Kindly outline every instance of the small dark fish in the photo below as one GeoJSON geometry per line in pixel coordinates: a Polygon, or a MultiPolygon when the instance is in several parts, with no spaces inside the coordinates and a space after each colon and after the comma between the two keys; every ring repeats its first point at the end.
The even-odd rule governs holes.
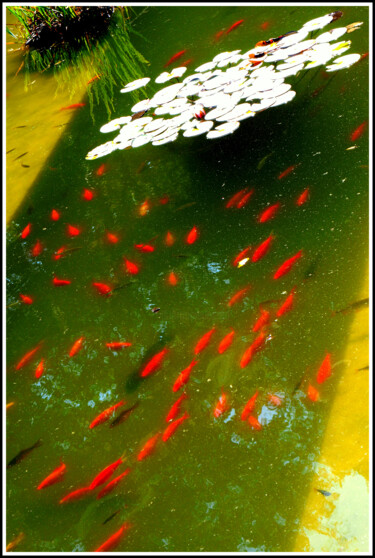
{"type": "Polygon", "coordinates": [[[369,365],[367,365],[361,368],[356,370],[357,372],[367,370],[369,370],[369,365]]]}
{"type": "Polygon", "coordinates": [[[42,440],[38,440],[35,444],[30,447],[20,451],[7,465],[6,468],[8,469],[19,463],[25,458],[26,458],[29,453],[34,449],[41,446],[42,444],[42,440]]]}
{"type": "Polygon", "coordinates": [[[121,289],[125,287],[136,283],[133,280],[132,282],[128,282],[124,284],[122,284],[114,288],[113,288],[111,292],[113,292],[121,289]]]}
{"type": "Polygon", "coordinates": [[[28,126],[26,125],[21,125],[19,126],[14,127],[16,128],[24,128],[28,126]]]}
{"type": "Polygon", "coordinates": [[[361,309],[369,305],[369,298],[365,298],[355,302],[342,309],[336,311],[332,311],[332,316],[334,316],[338,314],[346,314],[353,310],[356,311],[361,309]]]}
{"type": "Polygon", "coordinates": [[[154,313],[156,313],[160,311],[160,308],[156,307],[157,308],[153,308],[151,311],[154,313]]]}
{"type": "Polygon", "coordinates": [[[8,154],[16,149],[14,148],[10,149],[10,150],[5,153],[8,154]]]}
{"type": "Polygon", "coordinates": [[[174,254],[175,257],[182,258],[188,258],[188,257],[187,255],[179,254],[174,254]]]}
{"type": "Polygon", "coordinates": [[[176,209],[174,210],[177,211],[182,210],[192,206],[196,204],[197,202],[195,201],[193,202],[191,202],[183,205],[176,209]]]}
{"type": "Polygon", "coordinates": [[[315,488],[315,490],[322,494],[323,496],[327,497],[331,495],[331,493],[322,489],[315,488]]]}
{"type": "Polygon", "coordinates": [[[26,155],[28,152],[26,152],[22,154],[15,158],[14,161],[15,161],[26,155]]]}
{"type": "Polygon", "coordinates": [[[312,261],[310,265],[309,265],[304,273],[303,278],[303,282],[307,281],[308,280],[315,275],[321,256],[319,255],[316,259],[312,261]]]}
{"type": "Polygon", "coordinates": [[[143,161],[139,166],[136,171],[136,174],[140,174],[143,170],[145,167],[147,163],[146,161],[143,161]]]}
{"type": "Polygon", "coordinates": [[[133,406],[129,408],[122,411],[110,424],[110,428],[111,428],[120,424],[126,420],[130,415],[137,406],[138,408],[139,402],[136,402],[133,406]]]}
{"type": "Polygon", "coordinates": [[[133,121],[142,117],[149,109],[145,109],[145,110],[140,111],[133,114],[131,118],[131,121],[133,121]]]}
{"type": "Polygon", "coordinates": [[[115,517],[121,510],[120,509],[116,511],[107,518],[102,524],[103,525],[105,524],[115,517]]]}
{"type": "Polygon", "coordinates": [[[21,166],[25,168],[30,168],[30,165],[28,165],[21,163],[21,166]]]}

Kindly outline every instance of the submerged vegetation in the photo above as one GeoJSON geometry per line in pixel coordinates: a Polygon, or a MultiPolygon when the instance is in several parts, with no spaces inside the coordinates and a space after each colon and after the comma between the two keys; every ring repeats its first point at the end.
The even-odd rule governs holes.
{"type": "Polygon", "coordinates": [[[129,8],[123,7],[103,6],[27,7],[7,7],[8,11],[17,19],[18,23],[7,25],[7,31],[21,46],[13,52],[22,50],[23,60],[17,72],[24,70],[26,91],[32,82],[34,72],[52,71],[58,83],[58,89],[69,88],[71,98],[77,91],[87,88],[90,111],[93,118],[94,100],[97,104],[102,100],[110,117],[113,107],[113,95],[114,87],[141,76],[147,61],[132,45],[129,35],[131,31],[129,8]]]}

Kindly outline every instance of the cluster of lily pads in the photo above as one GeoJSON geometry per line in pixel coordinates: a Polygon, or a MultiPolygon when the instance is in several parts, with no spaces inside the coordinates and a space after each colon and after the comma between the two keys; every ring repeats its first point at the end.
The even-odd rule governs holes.
{"type": "MultiPolygon", "coordinates": [[[[155,83],[164,83],[171,80],[176,82],[159,91],[150,99],[144,99],[131,108],[132,115],[114,119],[100,128],[101,133],[120,132],[114,139],[96,147],[87,154],[86,159],[91,160],[107,155],[115,150],[139,147],[148,143],[156,146],[177,140],[180,131],[185,138],[205,134],[208,139],[218,138],[234,132],[240,125],[241,121],[269,108],[284,104],[292,100],[296,94],[284,80],[300,72],[332,62],[325,67],[325,71],[332,72],[349,67],[360,59],[360,54],[341,55],[351,46],[351,40],[334,42],[343,35],[357,29],[363,22],[357,22],[344,27],[339,27],[312,38],[306,38],[311,33],[340,18],[343,12],[334,12],[307,22],[301,29],[267,41],[261,41],[252,49],[242,54],[240,50],[220,53],[211,61],[196,68],[195,73],[179,81],[188,68],[178,67],[169,72],[164,72],[155,79],[155,83]],[[144,116],[150,111],[153,116],[144,116]]],[[[151,78],[142,78],[127,84],[120,92],[126,93],[146,86],[151,78]]]]}

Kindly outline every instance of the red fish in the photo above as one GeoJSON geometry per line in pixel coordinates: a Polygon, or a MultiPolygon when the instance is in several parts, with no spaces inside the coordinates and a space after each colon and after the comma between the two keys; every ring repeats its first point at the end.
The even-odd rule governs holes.
{"type": "Polygon", "coordinates": [[[194,58],[190,58],[188,59],[187,59],[181,62],[180,64],[182,67],[186,67],[191,64],[194,60],[194,58]]]}
{"type": "Polygon", "coordinates": [[[101,545],[93,552],[106,552],[111,550],[116,546],[117,546],[121,539],[123,538],[125,531],[126,531],[132,526],[128,523],[124,523],[120,529],[110,537],[101,545]]]}
{"type": "Polygon", "coordinates": [[[125,401],[121,400],[120,402],[108,408],[102,412],[93,420],[89,426],[90,429],[92,429],[98,425],[108,420],[112,413],[119,407],[123,405],[124,405],[125,401]]]}
{"type": "Polygon", "coordinates": [[[26,227],[23,230],[20,235],[22,239],[24,239],[30,234],[31,230],[31,223],[28,223],[26,227]]]}
{"type": "Polygon", "coordinates": [[[81,349],[85,338],[82,336],[74,343],[69,352],[69,357],[71,357],[75,356],[80,349],[81,349]]]}
{"type": "Polygon", "coordinates": [[[311,401],[315,402],[319,400],[319,393],[318,391],[315,387],[310,384],[310,385],[308,386],[307,395],[311,401]]]}
{"type": "Polygon", "coordinates": [[[244,22],[244,19],[242,19],[237,21],[229,27],[225,33],[228,34],[244,22]]]}
{"type": "Polygon", "coordinates": [[[230,208],[236,205],[247,191],[249,189],[246,188],[242,189],[233,195],[228,201],[225,206],[226,208],[230,208]]]}
{"type": "Polygon", "coordinates": [[[175,239],[174,235],[170,232],[168,231],[165,238],[165,244],[168,246],[172,246],[174,244],[175,240],[175,239]]]}
{"type": "Polygon", "coordinates": [[[254,189],[253,189],[248,192],[240,199],[236,205],[237,208],[239,209],[245,206],[248,202],[250,198],[253,194],[254,193],[254,189]]]}
{"type": "Polygon", "coordinates": [[[309,197],[309,188],[306,188],[300,195],[297,199],[296,201],[296,205],[299,206],[303,205],[308,199],[309,197]]]}
{"type": "Polygon", "coordinates": [[[258,420],[255,416],[251,415],[250,414],[248,421],[250,425],[254,430],[258,430],[258,431],[262,429],[262,427],[258,420]]]}
{"type": "Polygon", "coordinates": [[[227,304],[230,307],[234,305],[237,302],[242,299],[249,290],[250,288],[250,286],[248,286],[236,292],[230,299],[227,304]]]}
{"type": "Polygon", "coordinates": [[[250,398],[244,407],[244,408],[241,415],[241,420],[246,420],[250,414],[251,414],[255,407],[256,400],[258,396],[259,392],[257,390],[254,395],[250,398]]]}
{"type": "Polygon", "coordinates": [[[286,313],[287,312],[292,308],[295,291],[295,287],[294,287],[284,302],[279,308],[276,313],[276,316],[279,317],[286,313]]]}
{"type": "Polygon", "coordinates": [[[166,195],[162,196],[159,200],[159,203],[163,205],[167,204],[170,200],[169,196],[165,194],[166,195]]]}
{"type": "Polygon", "coordinates": [[[223,36],[224,32],[222,29],[221,31],[217,32],[214,37],[214,41],[219,41],[222,36],[223,36]]]}
{"type": "Polygon", "coordinates": [[[136,244],[134,245],[137,250],[141,252],[147,252],[145,253],[152,252],[155,250],[154,246],[141,244],[136,244]]]}
{"type": "Polygon", "coordinates": [[[196,355],[200,353],[208,344],[212,336],[216,329],[214,326],[213,328],[203,335],[197,343],[194,349],[194,352],[196,355]]]}
{"type": "Polygon", "coordinates": [[[125,260],[125,265],[126,271],[130,274],[134,275],[139,273],[139,266],[133,262],[130,261],[124,258],[125,260]]]}
{"type": "Polygon", "coordinates": [[[140,216],[144,216],[148,213],[150,209],[150,205],[148,199],[147,199],[139,206],[138,211],[138,212],[140,216]]]}
{"type": "Polygon", "coordinates": [[[130,346],[133,344],[129,342],[108,342],[110,343],[106,343],[106,346],[111,349],[117,350],[121,348],[130,346]]]}
{"type": "Polygon", "coordinates": [[[321,384],[322,383],[331,375],[331,364],[330,360],[331,354],[327,353],[318,371],[316,379],[317,383],[321,384]]]}
{"type": "Polygon", "coordinates": [[[167,423],[174,419],[177,415],[179,411],[182,401],[187,398],[187,396],[184,392],[176,401],[172,406],[169,411],[166,417],[166,421],[167,423]]]}
{"type": "Polygon", "coordinates": [[[29,296],[28,295],[20,294],[20,298],[23,303],[29,305],[33,303],[33,299],[29,296]]]}
{"type": "Polygon", "coordinates": [[[187,52],[186,48],[185,50],[180,51],[173,55],[164,65],[164,67],[167,67],[182,56],[187,52]]]}
{"type": "Polygon", "coordinates": [[[172,270],[168,276],[167,280],[170,285],[173,286],[175,286],[179,283],[178,278],[174,272],[172,270]]]}
{"type": "Polygon", "coordinates": [[[230,346],[232,344],[235,333],[235,331],[233,330],[225,336],[221,341],[218,347],[218,351],[220,355],[221,354],[225,352],[230,346]]]}
{"type": "Polygon", "coordinates": [[[186,239],[187,244],[193,244],[197,239],[199,235],[198,230],[196,226],[194,226],[190,231],[187,236],[186,239]]]}
{"type": "Polygon", "coordinates": [[[269,394],[268,398],[271,404],[275,406],[281,406],[283,401],[281,401],[283,400],[276,395],[274,394],[269,394]]]}
{"type": "Polygon", "coordinates": [[[253,357],[256,352],[260,350],[263,345],[264,345],[266,337],[265,333],[262,330],[260,334],[251,345],[244,353],[241,359],[240,364],[241,368],[243,368],[247,366],[253,357]]]}
{"type": "Polygon", "coordinates": [[[97,80],[100,79],[101,76],[99,75],[95,75],[95,76],[89,79],[87,83],[87,85],[88,85],[97,80]]]}
{"type": "Polygon", "coordinates": [[[107,481],[113,473],[117,468],[119,466],[123,463],[123,460],[121,456],[120,458],[103,469],[93,480],[89,486],[89,489],[92,490],[96,488],[107,481]]]}
{"type": "Polygon", "coordinates": [[[61,107],[60,110],[69,110],[74,109],[81,108],[85,106],[85,103],[76,103],[65,107],[61,107]]]}
{"type": "Polygon", "coordinates": [[[260,26],[260,28],[264,31],[266,31],[268,28],[270,24],[268,21],[263,22],[260,26]]]}
{"type": "Polygon", "coordinates": [[[164,432],[163,431],[162,440],[165,442],[170,438],[183,421],[189,418],[190,418],[187,412],[185,412],[183,416],[177,419],[168,425],[164,432]]]}
{"type": "Polygon", "coordinates": [[[56,260],[56,261],[63,257],[67,249],[66,246],[63,246],[57,250],[52,256],[52,259],[56,260]]]}
{"type": "Polygon", "coordinates": [[[35,377],[38,379],[41,377],[44,371],[44,359],[42,358],[38,365],[37,365],[35,373],[35,377]]]}
{"type": "Polygon", "coordinates": [[[252,329],[253,332],[256,332],[261,329],[266,325],[269,323],[270,317],[270,312],[266,310],[262,309],[261,310],[261,314],[252,329]]]}
{"type": "Polygon", "coordinates": [[[279,180],[285,177],[291,173],[297,166],[298,165],[291,165],[285,170],[279,174],[278,178],[279,180]]]}
{"type": "Polygon", "coordinates": [[[258,261],[265,256],[268,252],[271,244],[274,239],[274,235],[270,235],[267,239],[260,244],[255,250],[252,256],[252,262],[255,262],[254,263],[258,261]]]}
{"type": "Polygon", "coordinates": [[[86,201],[90,201],[92,200],[94,196],[94,192],[92,190],[84,189],[82,195],[82,199],[84,199],[86,201]]]}
{"type": "Polygon", "coordinates": [[[64,476],[66,469],[66,465],[62,462],[58,467],[41,482],[37,488],[39,490],[43,489],[62,480],[63,475],[64,476]]]}
{"type": "Polygon", "coordinates": [[[161,365],[162,361],[167,353],[168,353],[168,349],[164,347],[164,349],[152,357],[151,359],[144,368],[140,374],[141,377],[145,377],[156,371],[159,367],[161,365]]]}
{"type": "Polygon", "coordinates": [[[273,277],[275,279],[277,279],[281,277],[290,271],[295,263],[302,255],[302,250],[299,250],[296,254],[287,260],[278,268],[273,277]]]}
{"type": "Polygon", "coordinates": [[[93,282],[92,284],[97,290],[101,295],[110,295],[112,292],[113,288],[106,284],[98,282],[93,282]]]}
{"type": "Polygon", "coordinates": [[[213,413],[215,418],[217,418],[222,414],[228,409],[227,399],[227,395],[222,389],[222,393],[216,406],[213,413]]]}
{"type": "Polygon", "coordinates": [[[60,214],[56,209],[52,209],[51,216],[51,220],[56,221],[60,219],[60,214]]]}
{"type": "Polygon", "coordinates": [[[190,375],[191,371],[193,368],[198,362],[198,361],[194,359],[179,375],[174,384],[172,388],[173,392],[177,392],[180,388],[188,382],[190,375]]]}
{"type": "Polygon", "coordinates": [[[367,121],[364,121],[352,132],[350,136],[350,140],[353,142],[360,138],[364,132],[367,126],[367,121]]]}
{"type": "Polygon", "coordinates": [[[43,251],[43,245],[38,239],[36,243],[31,250],[31,255],[34,257],[36,257],[40,255],[43,251]]]}
{"type": "Polygon", "coordinates": [[[237,265],[240,261],[246,257],[250,250],[250,246],[243,250],[234,258],[233,263],[232,261],[233,266],[237,266],[237,265]]]}
{"type": "Polygon", "coordinates": [[[101,176],[107,172],[108,170],[108,168],[106,164],[104,163],[102,164],[101,164],[95,172],[95,173],[97,176],[101,176]]]}
{"type": "Polygon", "coordinates": [[[63,286],[71,284],[71,281],[69,280],[63,279],[59,279],[56,277],[54,277],[52,281],[54,286],[63,286]]]}
{"type": "Polygon", "coordinates": [[[262,212],[258,218],[259,223],[263,223],[273,218],[279,209],[281,205],[279,201],[277,203],[269,207],[263,212],[262,212]]]}
{"type": "Polygon", "coordinates": [[[137,457],[138,461],[140,461],[144,459],[148,456],[154,451],[155,447],[160,435],[159,431],[158,433],[149,439],[144,445],[139,453],[137,457]]]}
{"type": "Polygon", "coordinates": [[[112,491],[122,479],[126,476],[131,472],[131,468],[127,468],[124,472],[111,481],[98,493],[97,498],[98,499],[100,499],[112,491]]]}
{"type": "Polygon", "coordinates": [[[15,367],[16,370],[18,370],[25,366],[32,358],[41,347],[41,343],[39,343],[36,347],[27,353],[22,358],[15,367]]]}
{"type": "Polygon", "coordinates": [[[67,235],[73,237],[78,236],[80,233],[81,235],[81,230],[77,227],[73,226],[69,224],[67,226],[67,235]]]}
{"type": "Polygon", "coordinates": [[[119,240],[118,236],[114,234],[107,231],[106,236],[107,240],[112,244],[116,244],[119,240]]]}
{"type": "Polygon", "coordinates": [[[70,493],[64,497],[58,502],[61,504],[70,501],[78,500],[79,499],[86,495],[91,491],[90,487],[84,487],[76,490],[70,493]]]}

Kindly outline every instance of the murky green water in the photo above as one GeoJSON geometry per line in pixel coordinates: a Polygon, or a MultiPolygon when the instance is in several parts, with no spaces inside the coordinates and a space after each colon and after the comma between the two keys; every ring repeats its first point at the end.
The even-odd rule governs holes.
{"type": "MultiPolygon", "coordinates": [[[[7,230],[7,368],[7,402],[16,402],[7,414],[7,461],[41,438],[44,444],[7,472],[7,543],[21,531],[26,535],[18,550],[40,552],[93,551],[127,520],[133,525],[115,550],[128,552],[291,551],[340,372],[339,365],[321,389],[321,403],[311,404],[302,390],[293,390],[307,370],[312,380],[326,352],[332,353],[332,364],[341,360],[352,315],[331,317],[331,310],[343,308],[357,299],[368,260],[368,134],[355,141],[357,148],[349,151],[351,132],[368,117],[368,58],[329,80],[317,69],[305,73],[292,103],[262,112],[224,139],[180,138],[173,144],[117,152],[97,161],[84,161],[86,153],[104,140],[98,128],[107,121],[104,107],[93,125],[87,107],[78,112],[7,230]],[[216,331],[209,346],[200,355],[186,388],[188,398],[183,404],[190,417],[167,443],[160,442],[152,456],[139,463],[135,458],[146,440],[166,427],[165,416],[176,397],[171,388],[179,373],[191,362],[197,340],[215,325],[216,331]],[[244,370],[238,360],[256,336],[251,330],[259,314],[260,302],[274,312],[295,285],[295,307],[268,328],[273,338],[244,370]],[[103,468],[125,453],[127,460],[115,473],[134,468],[113,493],[98,501],[94,494],[61,506],[58,501],[70,491],[88,485],[103,468]],[[138,406],[126,422],[112,429],[105,423],[91,430],[87,427],[97,414],[122,399],[138,406]],[[272,233],[276,237],[270,251],[261,261],[234,268],[231,260],[248,245],[255,247],[272,233]],[[264,427],[256,432],[239,419],[244,405],[257,389],[260,393],[255,412],[264,427]],[[161,369],[140,382],[137,375],[146,360],[165,346],[170,350],[161,369]],[[255,189],[249,204],[241,209],[226,210],[225,202],[245,185],[255,189]],[[35,488],[59,463],[61,458],[68,468],[63,481],[40,492],[35,488]],[[276,281],[271,277],[281,263],[302,248],[303,256],[290,273],[276,281]],[[281,211],[267,223],[259,224],[256,217],[269,204],[281,202],[281,211]],[[212,413],[223,388],[228,395],[230,409],[217,420],[212,413]],[[15,364],[42,340],[43,346],[31,363],[16,372],[15,364]],[[109,297],[100,296],[92,286],[93,280],[121,287],[109,297]],[[218,343],[232,328],[236,331],[232,347],[220,356],[217,351],[218,343]],[[250,283],[249,295],[231,307],[226,306],[230,296],[250,283]],[[106,341],[129,340],[133,346],[113,353],[105,345],[106,341]],[[124,257],[141,265],[139,275],[129,276],[124,270],[124,257]],[[73,358],[67,356],[73,342],[84,335],[84,348],[73,358]],[[201,233],[193,245],[185,244],[185,236],[195,224],[201,233]],[[307,186],[312,194],[306,204],[297,208],[295,200],[307,186]],[[30,257],[30,250],[38,238],[46,248],[39,257],[30,257]],[[283,395],[283,405],[277,409],[268,402],[268,393],[283,395]],[[56,262],[52,256],[62,245],[75,249],[56,262]],[[35,367],[43,355],[47,371],[36,381],[35,367]],[[133,244],[154,244],[154,253],[138,253],[133,244]],[[67,223],[83,228],[75,239],[66,235],[67,223]],[[53,276],[72,280],[69,286],[57,288],[52,285],[53,276]],[[34,305],[14,304],[22,293],[34,297],[34,305]],[[97,194],[90,202],[81,199],[83,188],[92,188],[97,194]],[[105,241],[106,230],[121,236],[114,246],[105,241]],[[165,281],[171,270],[181,280],[174,288],[165,281]],[[148,198],[150,213],[140,217],[138,207],[148,198]],[[293,173],[279,181],[278,174],[299,162],[293,173]],[[173,247],[163,243],[168,230],[177,238],[173,247]],[[22,242],[20,232],[31,221],[32,233],[22,242]],[[61,210],[61,220],[50,222],[51,208],[61,210]],[[95,172],[103,161],[108,171],[99,177],[95,172]],[[328,86],[317,95],[311,95],[326,82],[328,86]],[[119,513],[103,526],[103,522],[118,509],[119,513]],[[260,171],[257,164],[271,154],[260,171]],[[165,194],[170,202],[159,203],[165,194]]],[[[135,37],[135,45],[151,63],[148,76],[155,79],[173,53],[186,48],[191,70],[223,50],[248,50],[257,40],[299,28],[305,22],[341,7],[309,7],[261,8],[227,7],[150,7],[133,25],[148,41],[135,37]],[[214,34],[242,18],[246,21],[220,43],[213,42],[214,34]],[[259,27],[265,20],[271,24],[265,33],[259,27]]],[[[344,16],[334,27],[363,20],[361,29],[350,35],[352,53],[368,51],[368,7],[343,7],[344,16]]],[[[118,92],[115,97],[116,117],[129,114],[135,100],[118,92]]],[[[300,77],[285,80],[295,84],[300,77]]]]}

